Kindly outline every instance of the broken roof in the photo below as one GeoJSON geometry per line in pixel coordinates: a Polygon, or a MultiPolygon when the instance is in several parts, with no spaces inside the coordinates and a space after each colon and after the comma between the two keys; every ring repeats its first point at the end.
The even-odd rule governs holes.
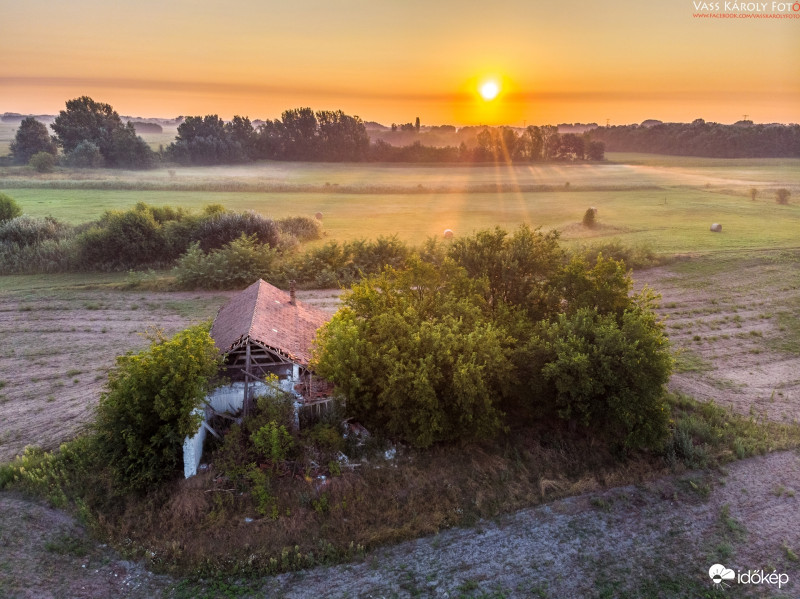
{"type": "Polygon", "coordinates": [[[232,298],[232,299],[220,309],[211,329],[211,335],[221,353],[227,353],[244,343],[248,338],[280,353],[297,363],[307,366],[311,358],[311,348],[317,329],[330,320],[330,315],[320,310],[297,301],[292,305],[290,295],[260,279],[232,298]]]}

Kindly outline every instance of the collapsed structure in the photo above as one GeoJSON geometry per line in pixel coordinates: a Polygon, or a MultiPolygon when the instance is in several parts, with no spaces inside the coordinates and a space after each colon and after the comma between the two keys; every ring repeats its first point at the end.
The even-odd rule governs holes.
{"type": "Polygon", "coordinates": [[[211,329],[211,335],[219,351],[224,357],[223,375],[230,383],[216,389],[207,397],[203,420],[197,433],[184,441],[184,473],[186,477],[195,475],[200,462],[206,433],[216,434],[209,425],[209,420],[216,414],[240,414],[246,418],[252,410],[254,397],[272,391],[265,381],[270,375],[275,375],[282,390],[295,395],[297,407],[318,406],[329,401],[326,384],[315,380],[309,367],[312,346],[317,330],[331,318],[327,313],[296,300],[293,286],[288,294],[260,279],[234,297],[219,310],[211,329]]]}

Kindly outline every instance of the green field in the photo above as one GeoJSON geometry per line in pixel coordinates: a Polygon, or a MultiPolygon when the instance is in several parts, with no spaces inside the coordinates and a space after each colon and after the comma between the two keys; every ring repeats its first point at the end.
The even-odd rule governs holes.
{"type": "Polygon", "coordinates": [[[611,155],[609,164],[550,164],[527,166],[451,166],[322,164],[267,162],[244,166],[165,169],[141,172],[107,170],[59,171],[49,175],[36,175],[24,168],[0,168],[0,190],[14,198],[30,216],[53,216],[75,224],[98,218],[105,210],[128,208],[141,201],[158,205],[166,204],[196,210],[206,204],[219,203],[236,210],[251,209],[273,218],[321,213],[328,238],[347,239],[393,235],[416,244],[449,228],[460,234],[496,225],[512,229],[523,223],[561,230],[566,240],[618,238],[627,243],[647,242],[658,252],[675,253],[798,246],[800,227],[800,160],[721,160],[629,154],[611,155]],[[598,227],[589,231],[580,224],[583,213],[590,205],[598,208],[598,227]],[[774,188],[789,187],[793,196],[788,207],[775,204],[774,188]],[[716,221],[724,226],[721,234],[710,233],[709,226],[716,221]],[[756,201],[750,200],[749,191],[754,187],[760,191],[756,201]]]}

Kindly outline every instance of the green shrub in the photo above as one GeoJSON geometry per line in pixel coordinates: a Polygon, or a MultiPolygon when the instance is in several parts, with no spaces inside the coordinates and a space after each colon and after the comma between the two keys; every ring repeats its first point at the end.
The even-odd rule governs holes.
{"type": "Polygon", "coordinates": [[[75,168],[99,168],[105,165],[105,160],[98,146],[90,141],[84,140],[77,144],[74,149],[66,154],[64,158],[66,165],[75,168]]]}
{"type": "Polygon", "coordinates": [[[0,223],[17,217],[22,214],[22,210],[16,202],[9,196],[3,193],[0,193],[0,223]]]}
{"type": "Polygon", "coordinates": [[[242,236],[253,236],[258,243],[274,247],[278,245],[280,233],[275,222],[252,211],[240,213],[230,212],[214,213],[200,223],[195,233],[193,240],[199,242],[200,248],[205,252],[220,248],[236,240],[242,236]]]}
{"type": "Polygon", "coordinates": [[[323,234],[321,222],[310,217],[300,216],[294,216],[281,219],[277,221],[277,225],[281,233],[295,237],[298,241],[303,242],[316,240],[321,238],[323,234]]]}
{"type": "Polygon", "coordinates": [[[32,167],[38,172],[43,173],[52,172],[56,164],[56,158],[54,154],[47,152],[38,152],[32,156],[28,162],[28,166],[32,167]]]}
{"type": "Polygon", "coordinates": [[[619,442],[626,448],[659,448],[668,430],[669,412],[664,397],[664,388],[671,372],[671,358],[663,328],[652,311],[637,306],[624,312],[619,320],[612,314],[603,315],[593,308],[582,308],[573,315],[562,315],[545,327],[542,335],[548,357],[542,371],[543,380],[552,386],[553,408],[559,418],[582,425],[612,442],[619,442]]]}
{"type": "Polygon", "coordinates": [[[99,224],[79,235],[77,242],[80,249],[80,258],[82,266],[87,269],[98,269],[116,270],[133,268],[142,265],[165,264],[170,262],[169,246],[162,227],[155,219],[151,210],[136,208],[125,212],[115,211],[106,212],[99,224]]]}
{"type": "Polygon", "coordinates": [[[116,366],[109,375],[108,391],[102,395],[97,410],[96,432],[102,453],[120,488],[138,491],[174,475],[182,466],[182,448],[185,437],[196,432],[202,417],[195,409],[199,407],[218,368],[217,350],[206,325],[197,325],[180,332],[168,340],[159,334],[153,339],[149,348],[138,353],[118,357],[116,366]]]}
{"type": "Polygon", "coordinates": [[[25,215],[0,222],[0,244],[16,244],[22,246],[38,245],[48,240],[64,239],[70,236],[73,228],[49,216],[40,219],[25,215]]]}
{"type": "Polygon", "coordinates": [[[613,259],[624,262],[628,268],[643,269],[660,265],[666,261],[665,257],[657,255],[652,247],[645,243],[631,245],[627,245],[617,238],[608,241],[596,243],[588,246],[582,246],[577,249],[573,253],[584,257],[590,263],[594,263],[600,254],[613,259]]]}
{"type": "Polygon", "coordinates": [[[493,437],[502,427],[503,415],[498,405],[502,379],[509,374],[503,332],[481,318],[480,294],[475,293],[465,272],[451,263],[444,270],[413,259],[407,271],[390,270],[360,282],[344,299],[345,307],[319,332],[320,346],[316,367],[321,375],[337,384],[346,397],[348,411],[367,426],[420,447],[426,447],[436,442],[493,437]]]}
{"type": "Polygon", "coordinates": [[[174,270],[177,285],[182,288],[225,289],[235,289],[244,287],[261,278],[270,279],[277,256],[277,251],[257,243],[254,236],[248,237],[242,237],[226,245],[207,254],[202,251],[196,242],[178,261],[174,270]]]}
{"type": "Polygon", "coordinates": [[[287,459],[288,455],[294,446],[293,438],[289,433],[286,427],[271,420],[261,427],[249,437],[255,449],[259,454],[261,458],[267,460],[272,463],[273,467],[287,459]]]}

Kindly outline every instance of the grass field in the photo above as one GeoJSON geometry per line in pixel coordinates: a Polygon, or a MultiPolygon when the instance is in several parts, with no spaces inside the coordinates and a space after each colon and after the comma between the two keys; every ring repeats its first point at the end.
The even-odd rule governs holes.
{"type": "Polygon", "coordinates": [[[75,224],[98,218],[105,210],[128,208],[141,201],[158,205],[167,204],[196,210],[208,203],[219,203],[236,210],[251,209],[271,217],[323,213],[323,222],[328,238],[349,239],[393,234],[406,241],[418,243],[449,228],[459,234],[496,225],[512,229],[523,223],[561,230],[566,240],[587,240],[601,238],[618,238],[628,243],[647,242],[658,252],[677,253],[798,246],[800,226],[800,205],[778,206],[771,197],[753,201],[742,195],[700,188],[681,187],[609,191],[580,191],[497,193],[399,193],[381,194],[166,191],[94,190],[14,188],[1,190],[16,199],[26,213],[35,216],[51,215],[75,224]],[[590,205],[598,208],[598,226],[590,231],[579,224],[584,212],[590,205]],[[714,221],[723,224],[722,234],[710,233],[709,228],[714,221]]]}

